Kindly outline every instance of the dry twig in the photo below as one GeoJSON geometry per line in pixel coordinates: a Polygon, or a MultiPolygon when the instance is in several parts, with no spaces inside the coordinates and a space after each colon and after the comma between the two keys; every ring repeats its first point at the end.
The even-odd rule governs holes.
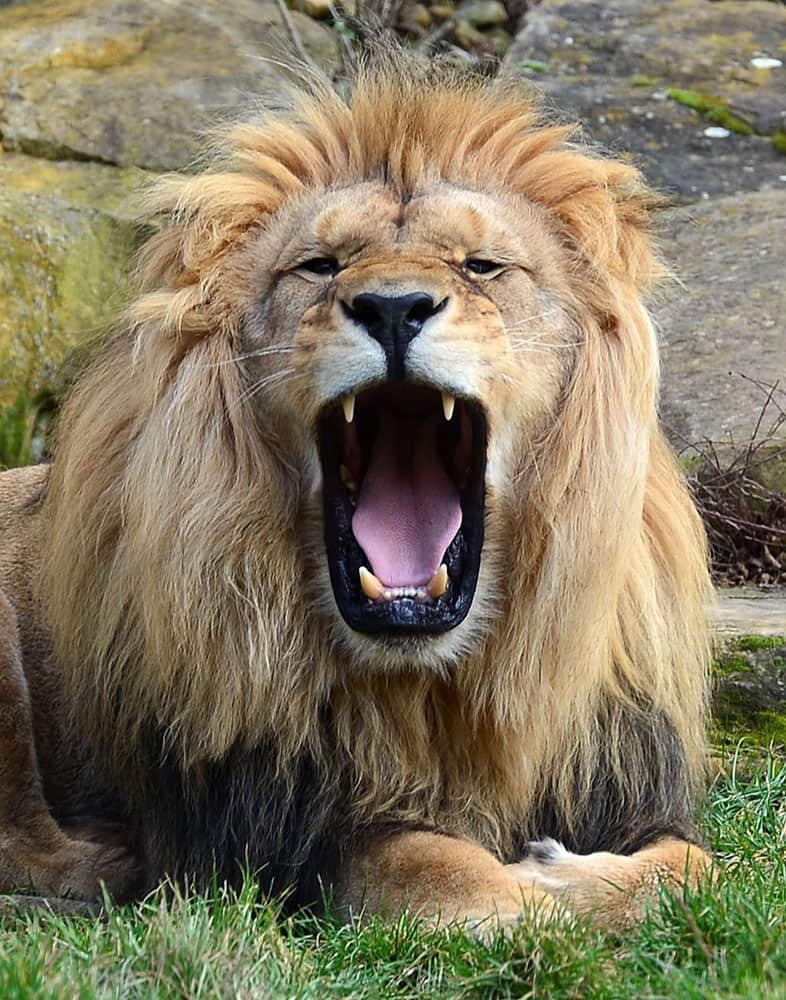
{"type": "Polygon", "coordinates": [[[322,71],[313,60],[306,49],[299,32],[286,5],[285,0],[276,0],[280,15],[285,28],[298,57],[312,72],[318,76],[323,76],[322,71]]]}
{"type": "Polygon", "coordinates": [[[786,463],[786,447],[781,444],[786,424],[786,411],[780,400],[786,395],[777,383],[770,384],[742,375],[762,391],[765,398],[750,438],[746,445],[738,448],[732,439],[725,447],[708,440],[688,445],[684,451],[693,452],[699,462],[689,477],[696,501],[705,524],[712,554],[714,575],[721,581],[734,584],[753,583],[769,585],[786,583],[786,494],[768,484],[768,471],[786,463]]]}

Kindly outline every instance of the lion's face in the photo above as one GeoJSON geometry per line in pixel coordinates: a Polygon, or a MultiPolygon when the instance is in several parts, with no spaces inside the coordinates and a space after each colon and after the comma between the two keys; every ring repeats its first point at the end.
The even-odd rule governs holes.
{"type": "Polygon", "coordinates": [[[499,198],[439,183],[404,199],[379,182],[365,184],[303,200],[275,221],[255,249],[263,293],[245,326],[249,386],[290,444],[301,471],[307,499],[304,543],[314,555],[319,603],[328,608],[355,653],[379,663],[381,644],[394,660],[445,662],[456,657],[481,630],[506,582],[505,542],[511,538],[505,516],[533,442],[546,426],[571,367],[578,332],[565,311],[567,281],[561,251],[538,209],[521,197],[499,198]]]}

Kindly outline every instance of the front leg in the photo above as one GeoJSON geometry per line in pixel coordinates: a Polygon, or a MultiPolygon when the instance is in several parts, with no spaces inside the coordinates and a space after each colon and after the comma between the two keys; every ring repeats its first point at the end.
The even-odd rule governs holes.
{"type": "MultiPolygon", "coordinates": [[[[96,901],[102,898],[102,881],[113,895],[123,899],[138,880],[136,860],[122,847],[94,842],[88,829],[83,839],[69,836],[54,820],[45,801],[34,744],[31,702],[22,665],[16,617],[10,602],[0,589],[0,895],[26,891],[52,901],[52,907],[63,910],[55,901],[64,896],[74,900],[96,901]]],[[[22,902],[4,899],[3,907],[24,906],[22,902]]]]}
{"type": "Polygon", "coordinates": [[[663,837],[629,856],[600,852],[584,855],[572,854],[556,841],[548,839],[531,844],[529,857],[519,863],[507,866],[507,870],[518,879],[522,886],[548,893],[565,901],[573,913],[589,916],[598,927],[613,931],[623,930],[642,919],[648,902],[654,898],[659,885],[678,887],[695,884],[699,877],[710,869],[711,859],[698,846],[674,837],[663,837]]]}
{"type": "Polygon", "coordinates": [[[522,885],[514,873],[483,848],[465,840],[426,831],[406,831],[379,836],[371,841],[364,850],[350,860],[339,888],[338,903],[345,912],[396,916],[406,909],[439,924],[465,922],[485,936],[499,926],[511,928],[526,918],[549,917],[565,909],[536,887],[522,885]]]}

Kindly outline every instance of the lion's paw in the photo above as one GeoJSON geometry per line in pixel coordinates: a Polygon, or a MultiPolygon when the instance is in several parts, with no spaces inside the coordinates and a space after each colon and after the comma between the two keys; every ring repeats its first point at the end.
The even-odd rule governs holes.
{"type": "Polygon", "coordinates": [[[123,847],[78,840],[69,840],[53,859],[53,868],[62,872],[62,877],[51,893],[56,896],[80,900],[97,901],[101,900],[105,888],[111,898],[122,901],[130,897],[139,881],[139,867],[136,858],[123,847]]]}
{"type": "Polygon", "coordinates": [[[495,914],[484,918],[470,919],[463,923],[463,928],[468,935],[487,944],[491,944],[500,934],[511,938],[519,928],[533,929],[549,925],[557,921],[564,921],[571,917],[567,908],[554,899],[540,901],[536,906],[528,905],[519,911],[495,914]]]}
{"type": "Polygon", "coordinates": [[[463,924],[467,933],[488,943],[496,938],[501,933],[507,936],[512,936],[518,928],[523,927],[532,930],[547,926],[557,922],[564,923],[571,920],[573,915],[564,901],[553,896],[539,892],[531,892],[523,890],[521,900],[521,907],[511,911],[498,911],[486,916],[471,917],[463,924]]]}
{"type": "Polygon", "coordinates": [[[473,918],[469,919],[462,923],[462,928],[467,935],[486,944],[491,944],[501,932],[506,936],[512,936],[515,931],[525,920],[524,914],[520,912],[497,914],[492,916],[473,918]]]}
{"type": "Polygon", "coordinates": [[[641,908],[634,895],[639,887],[635,863],[631,857],[604,852],[581,855],[570,852],[558,841],[549,838],[529,844],[527,856],[519,862],[506,867],[523,887],[545,893],[565,902],[575,914],[597,916],[600,924],[609,927],[621,925],[637,917],[641,908]]]}
{"type": "Polygon", "coordinates": [[[527,856],[522,861],[506,866],[508,871],[522,884],[553,896],[565,893],[570,887],[572,877],[581,872],[582,865],[591,855],[582,856],[571,853],[558,841],[551,838],[544,838],[544,840],[529,842],[527,856]]]}

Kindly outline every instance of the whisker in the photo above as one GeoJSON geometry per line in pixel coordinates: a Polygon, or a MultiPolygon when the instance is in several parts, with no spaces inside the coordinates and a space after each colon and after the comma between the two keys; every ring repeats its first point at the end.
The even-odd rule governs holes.
{"type": "Polygon", "coordinates": [[[219,362],[206,363],[203,367],[208,368],[216,368],[263,356],[273,355],[294,352],[295,346],[284,346],[263,348],[246,354],[235,356],[219,362]]]}
{"type": "Polygon", "coordinates": [[[510,339],[511,346],[515,349],[526,347],[546,353],[552,351],[569,349],[582,346],[585,341],[579,341],[556,344],[548,344],[537,338],[527,338],[523,339],[510,339]]]}
{"type": "Polygon", "coordinates": [[[557,307],[553,306],[547,309],[532,315],[520,318],[514,323],[506,328],[507,332],[511,332],[521,328],[538,320],[548,318],[562,311],[557,307]]]}
{"type": "MultiPolygon", "coordinates": [[[[295,368],[286,368],[265,376],[253,383],[242,393],[238,400],[238,404],[245,401],[271,385],[278,384],[285,381],[295,375],[295,368]]],[[[304,373],[299,373],[298,377],[302,377],[304,373]]]]}

